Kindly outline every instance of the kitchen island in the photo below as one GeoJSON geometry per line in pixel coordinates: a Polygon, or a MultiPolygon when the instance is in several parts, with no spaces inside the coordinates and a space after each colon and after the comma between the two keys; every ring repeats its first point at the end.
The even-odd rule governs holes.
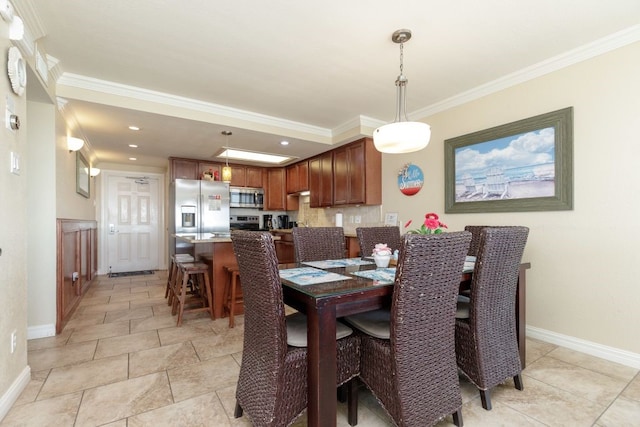
{"type": "MultiPolygon", "coordinates": [[[[237,264],[235,255],[229,233],[178,233],[171,236],[185,242],[193,244],[193,253],[190,253],[195,259],[205,263],[209,266],[209,277],[212,289],[213,301],[213,310],[214,318],[220,318],[224,316],[224,305],[225,289],[228,280],[227,273],[224,267],[237,264]]],[[[279,240],[280,237],[274,236],[274,240],[279,240]]]]}

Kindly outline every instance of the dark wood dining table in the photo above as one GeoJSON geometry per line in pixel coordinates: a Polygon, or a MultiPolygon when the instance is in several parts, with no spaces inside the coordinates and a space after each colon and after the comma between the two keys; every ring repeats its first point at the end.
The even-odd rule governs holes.
{"type": "MultiPolygon", "coordinates": [[[[321,283],[300,285],[285,279],[282,280],[284,303],[307,315],[308,396],[307,417],[309,427],[319,427],[336,426],[337,401],[336,396],[336,318],[389,306],[394,284],[376,282],[370,279],[350,274],[356,271],[375,269],[374,264],[333,268],[326,270],[351,277],[350,279],[321,283]]],[[[524,369],[525,361],[525,308],[526,270],[530,268],[530,263],[520,264],[518,292],[516,304],[516,321],[521,361],[524,369]]],[[[463,272],[461,276],[461,290],[469,286],[473,272],[463,272]]],[[[305,265],[283,264],[280,269],[300,267],[305,265]]]]}

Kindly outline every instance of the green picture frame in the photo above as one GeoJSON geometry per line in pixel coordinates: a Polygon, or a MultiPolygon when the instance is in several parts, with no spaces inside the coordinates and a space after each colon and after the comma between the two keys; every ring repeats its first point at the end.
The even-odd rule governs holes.
{"type": "Polygon", "coordinates": [[[89,198],[90,196],[90,177],[89,170],[90,166],[83,154],[79,150],[76,153],[76,192],[84,197],[89,198]]]}
{"type": "Polygon", "coordinates": [[[445,140],[445,213],[471,213],[573,210],[573,106],[465,135],[445,140]]]}

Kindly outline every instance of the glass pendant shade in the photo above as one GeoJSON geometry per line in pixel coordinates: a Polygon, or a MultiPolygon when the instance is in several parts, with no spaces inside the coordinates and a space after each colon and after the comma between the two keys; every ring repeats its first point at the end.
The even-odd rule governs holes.
{"type": "Polygon", "coordinates": [[[229,166],[227,165],[222,168],[222,181],[226,183],[227,183],[231,182],[232,178],[232,168],[229,166]]]}
{"type": "Polygon", "coordinates": [[[373,137],[375,147],[379,152],[395,154],[415,152],[424,149],[429,143],[431,132],[430,127],[427,123],[402,121],[388,124],[375,129],[373,137]]]}

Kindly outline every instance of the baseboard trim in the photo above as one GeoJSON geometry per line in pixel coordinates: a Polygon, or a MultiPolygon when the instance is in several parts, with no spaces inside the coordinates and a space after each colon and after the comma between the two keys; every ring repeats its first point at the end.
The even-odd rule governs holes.
{"type": "Polygon", "coordinates": [[[30,374],[30,367],[28,364],[8,389],[0,398],[0,421],[3,420],[15,402],[26,387],[31,379],[30,374]]]}
{"type": "Polygon", "coordinates": [[[27,340],[42,338],[56,336],[56,331],[55,324],[49,324],[47,325],[43,325],[28,327],[27,330],[27,340]]]}
{"type": "Polygon", "coordinates": [[[539,328],[527,326],[526,331],[527,337],[536,339],[561,346],[587,354],[634,368],[640,369],[640,354],[631,352],[608,346],[557,333],[539,328]]]}

